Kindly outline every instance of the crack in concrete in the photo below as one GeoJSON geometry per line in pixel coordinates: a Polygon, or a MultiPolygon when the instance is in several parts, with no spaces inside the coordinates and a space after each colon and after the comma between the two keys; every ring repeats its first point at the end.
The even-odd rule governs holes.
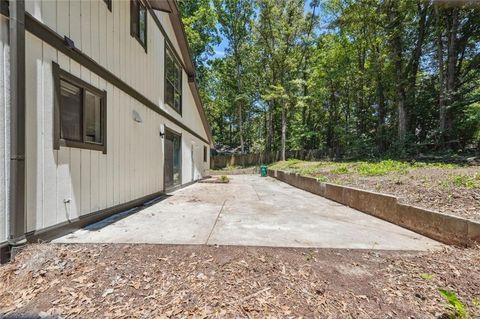
{"type": "Polygon", "coordinates": [[[221,209],[220,209],[218,214],[213,225],[208,237],[205,243],[205,245],[208,245],[210,240],[210,238],[216,226],[221,213],[223,213],[222,212],[227,201],[228,200],[224,200],[224,201],[222,205],[221,209]]]}

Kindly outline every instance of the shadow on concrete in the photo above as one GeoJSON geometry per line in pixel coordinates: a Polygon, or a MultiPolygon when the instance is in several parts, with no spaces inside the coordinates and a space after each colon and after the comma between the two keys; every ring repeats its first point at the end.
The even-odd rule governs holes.
{"type": "Polygon", "coordinates": [[[165,200],[173,195],[166,194],[156,198],[150,201],[144,203],[144,204],[116,214],[94,223],[81,228],[88,231],[97,231],[103,229],[103,228],[112,224],[127,217],[139,212],[148,207],[165,200]]]}

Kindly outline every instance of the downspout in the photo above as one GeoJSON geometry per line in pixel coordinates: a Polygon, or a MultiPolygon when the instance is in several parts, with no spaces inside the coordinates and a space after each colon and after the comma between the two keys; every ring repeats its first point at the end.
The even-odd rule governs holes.
{"type": "Polygon", "coordinates": [[[25,117],[26,110],[25,95],[25,4],[24,0],[9,0],[9,30],[10,52],[10,111],[11,115],[10,132],[10,175],[9,208],[9,242],[12,247],[25,243],[26,220],[25,207],[25,117]]]}

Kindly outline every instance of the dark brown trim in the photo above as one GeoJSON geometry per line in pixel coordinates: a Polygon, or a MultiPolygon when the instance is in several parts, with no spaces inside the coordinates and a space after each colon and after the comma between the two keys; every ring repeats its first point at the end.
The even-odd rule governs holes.
{"type": "Polygon", "coordinates": [[[107,152],[106,142],[107,136],[106,126],[107,118],[106,119],[107,112],[106,110],[107,106],[106,98],[107,92],[101,90],[81,79],[60,68],[58,64],[52,61],[52,63],[54,81],[54,149],[59,149],[60,146],[102,151],[105,155],[107,152]],[[82,123],[83,127],[82,134],[83,141],[76,141],[64,139],[61,138],[61,125],[60,92],[60,80],[63,80],[72,84],[82,89],[83,91],[82,108],[83,106],[82,123]],[[102,144],[98,144],[86,142],[85,99],[86,90],[100,97],[101,105],[101,114],[102,144]]]}
{"type": "Polygon", "coordinates": [[[100,65],[82,52],[76,48],[70,49],[65,46],[63,38],[54,31],[36,19],[27,12],[25,15],[25,24],[26,30],[39,38],[88,69],[126,93],[150,109],[199,139],[208,144],[209,144],[209,141],[198,134],[162,109],[156,104],[151,101],[146,97],[130,86],[115,75],[100,65]]]}
{"type": "Polygon", "coordinates": [[[52,63],[52,71],[54,79],[53,80],[54,96],[53,125],[53,148],[59,151],[60,147],[60,135],[61,137],[60,128],[60,82],[57,78],[56,74],[60,74],[60,66],[56,63],[52,63]]]}
{"type": "Polygon", "coordinates": [[[10,243],[16,243],[23,239],[25,234],[26,226],[25,193],[26,185],[25,163],[26,123],[25,78],[25,4],[23,0],[10,0],[9,7],[10,18],[9,25],[10,49],[10,100],[11,104],[10,121],[10,189],[9,200],[10,204],[9,215],[9,232],[8,236],[10,243]]]}
{"type": "Polygon", "coordinates": [[[4,264],[10,261],[11,252],[11,248],[9,244],[8,243],[4,243],[0,245],[0,264],[4,264]]]}
{"type": "Polygon", "coordinates": [[[62,223],[37,231],[33,231],[26,234],[27,242],[36,242],[40,240],[50,240],[73,232],[78,229],[96,222],[121,212],[140,206],[149,206],[145,204],[155,199],[165,196],[165,192],[158,192],[118,205],[84,215],[74,220],[62,223]]]}

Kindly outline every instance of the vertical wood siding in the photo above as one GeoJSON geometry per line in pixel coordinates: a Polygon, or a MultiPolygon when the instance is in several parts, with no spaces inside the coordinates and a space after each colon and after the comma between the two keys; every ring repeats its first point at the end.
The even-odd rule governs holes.
{"type": "Polygon", "coordinates": [[[8,91],[9,85],[9,55],[8,32],[8,21],[4,16],[0,15],[0,244],[7,240],[7,236],[8,221],[7,217],[8,207],[7,203],[9,179],[9,147],[9,118],[10,96],[8,91]]]}
{"type": "MultiPolygon", "coordinates": [[[[26,165],[27,169],[27,231],[40,230],[103,209],[163,190],[163,139],[159,136],[160,126],[165,125],[182,133],[182,182],[187,183],[204,175],[208,166],[203,161],[203,147],[205,143],[165,119],[110,83],[34,36],[27,32],[26,49],[27,135],[26,165]],[[58,150],[53,150],[53,87],[52,62],[56,62],[65,70],[107,93],[107,154],[97,151],[63,147],[58,150]],[[140,114],[143,123],[133,121],[132,114],[134,110],[140,114]],[[194,148],[194,168],[192,177],[191,146],[193,142],[194,148]]],[[[103,1],[31,0],[26,2],[26,10],[53,30],[72,39],[76,47],[152,101],[180,120],[199,134],[207,138],[187,82],[187,75],[183,73],[183,117],[163,103],[164,77],[164,38],[152,19],[148,15],[147,52],[130,34],[130,9],[128,1],[114,1],[111,13],[103,1]]],[[[171,26],[167,25],[174,45],[178,48],[171,26]]],[[[167,16],[163,16],[163,23],[170,23],[167,16]]]]}

